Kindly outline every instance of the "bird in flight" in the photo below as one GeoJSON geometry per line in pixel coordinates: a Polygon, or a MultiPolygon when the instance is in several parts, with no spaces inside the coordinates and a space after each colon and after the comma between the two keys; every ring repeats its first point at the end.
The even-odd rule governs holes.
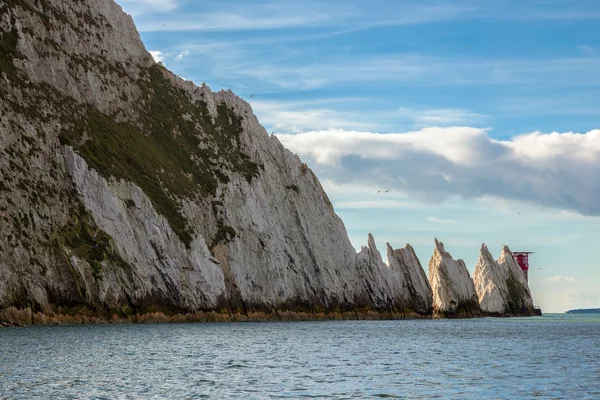
{"type": "Polygon", "coordinates": [[[381,191],[382,190],[378,190],[377,193],[380,193],[381,191]]]}
{"type": "Polygon", "coordinates": [[[389,192],[389,189],[385,191],[385,193],[389,192]]]}
{"type": "Polygon", "coordinates": [[[519,211],[518,214],[519,215],[521,215],[519,211]]]}
{"type": "Polygon", "coordinates": [[[252,98],[254,97],[254,94],[253,94],[249,97],[252,98]]]}

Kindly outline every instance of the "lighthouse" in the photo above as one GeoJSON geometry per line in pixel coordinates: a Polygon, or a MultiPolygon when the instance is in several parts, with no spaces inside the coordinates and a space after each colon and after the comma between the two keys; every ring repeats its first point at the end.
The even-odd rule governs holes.
{"type": "Polygon", "coordinates": [[[528,283],[528,274],[529,264],[528,260],[529,254],[533,254],[535,252],[512,252],[513,256],[515,260],[518,264],[523,272],[524,275],[527,283],[528,283]]]}

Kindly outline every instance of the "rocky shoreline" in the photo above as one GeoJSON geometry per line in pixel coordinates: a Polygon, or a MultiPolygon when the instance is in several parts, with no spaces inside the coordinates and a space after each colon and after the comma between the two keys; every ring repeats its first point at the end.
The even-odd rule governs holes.
{"type": "MultiPolygon", "coordinates": [[[[386,310],[375,309],[370,306],[356,307],[351,306],[327,309],[317,305],[298,305],[292,309],[287,309],[282,306],[245,311],[228,309],[182,312],[175,312],[166,307],[159,308],[150,306],[144,311],[136,312],[126,307],[119,310],[100,310],[86,306],[73,308],[58,307],[48,312],[34,311],[30,308],[9,307],[0,311],[0,327],[39,325],[130,323],[234,322],[273,321],[367,320],[430,319],[529,316],[541,315],[540,309],[534,309],[529,289],[507,246],[503,247],[502,256],[495,262],[486,246],[482,246],[473,281],[462,260],[454,260],[436,238],[434,251],[429,264],[429,277],[419,283],[427,289],[419,295],[415,289],[416,284],[413,280],[405,292],[412,293],[412,304],[429,304],[429,309],[417,311],[411,308],[386,310]],[[495,296],[495,308],[489,306],[490,296],[495,296]],[[513,285],[512,292],[504,290],[509,283],[513,285]]],[[[409,255],[413,262],[412,269],[417,276],[426,276],[410,245],[399,251],[387,245],[390,266],[384,264],[373,237],[369,235],[369,244],[358,253],[363,262],[373,263],[391,273],[397,272],[397,263],[406,261],[401,255],[409,255]]]]}
{"type": "Polygon", "coordinates": [[[390,320],[413,319],[431,319],[431,316],[422,316],[416,313],[386,312],[380,312],[369,310],[360,310],[345,312],[334,311],[330,312],[314,312],[274,311],[270,313],[260,312],[254,312],[246,314],[238,313],[223,313],[214,311],[179,314],[166,314],[162,312],[151,312],[137,315],[119,316],[115,314],[110,317],[81,314],[76,315],[62,314],[55,314],[49,315],[41,313],[34,313],[32,322],[31,310],[4,310],[5,314],[19,315],[16,319],[0,322],[2,327],[21,327],[35,325],[76,325],[80,324],[167,323],[200,323],[223,322],[257,322],[280,321],[316,321],[339,320],[390,320]]]}
{"type": "Polygon", "coordinates": [[[154,61],[141,40],[132,19],[112,0],[82,0],[70,3],[60,0],[0,0],[0,320],[27,323],[129,320],[292,319],[348,318],[445,317],[471,317],[483,315],[534,315],[528,284],[515,276],[508,247],[497,262],[485,257],[473,281],[462,260],[454,260],[437,240],[427,276],[411,245],[396,249],[386,244],[387,265],[371,236],[357,254],[343,224],[313,171],[260,125],[249,103],[229,91],[212,92],[209,87],[184,80],[154,61]],[[17,317],[1,317],[15,309],[17,317]]]}
{"type": "Polygon", "coordinates": [[[253,312],[248,314],[236,313],[222,313],[214,311],[179,314],[166,314],[162,312],[152,312],[136,315],[120,316],[115,314],[110,317],[84,314],[46,314],[38,312],[31,315],[31,310],[3,310],[2,315],[18,315],[17,319],[0,320],[0,328],[25,327],[35,325],[68,325],[129,324],[180,323],[208,323],[241,322],[313,321],[346,320],[407,320],[430,319],[465,319],[490,317],[507,318],[512,316],[481,313],[470,315],[465,313],[453,315],[448,313],[442,317],[425,316],[412,312],[407,313],[366,310],[360,310],[344,312],[333,311],[329,312],[314,312],[274,311],[270,313],[260,312],[253,312]]]}

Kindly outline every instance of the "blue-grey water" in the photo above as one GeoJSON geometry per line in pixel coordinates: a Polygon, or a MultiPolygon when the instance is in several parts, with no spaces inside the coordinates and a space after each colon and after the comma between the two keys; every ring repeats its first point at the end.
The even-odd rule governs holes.
{"type": "Polygon", "coordinates": [[[506,319],[299,322],[70,326],[40,326],[0,329],[0,399],[217,399],[326,398],[335,399],[382,398],[600,398],[600,315],[552,315],[543,317],[506,319]]]}

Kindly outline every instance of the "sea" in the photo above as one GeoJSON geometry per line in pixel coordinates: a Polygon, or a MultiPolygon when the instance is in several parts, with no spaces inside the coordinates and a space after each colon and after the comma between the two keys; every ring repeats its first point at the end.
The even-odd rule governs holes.
{"type": "Polygon", "coordinates": [[[445,398],[452,399],[483,398],[600,399],[600,315],[547,314],[541,317],[442,320],[282,322],[37,326],[0,329],[0,399],[308,399],[445,398]]]}

